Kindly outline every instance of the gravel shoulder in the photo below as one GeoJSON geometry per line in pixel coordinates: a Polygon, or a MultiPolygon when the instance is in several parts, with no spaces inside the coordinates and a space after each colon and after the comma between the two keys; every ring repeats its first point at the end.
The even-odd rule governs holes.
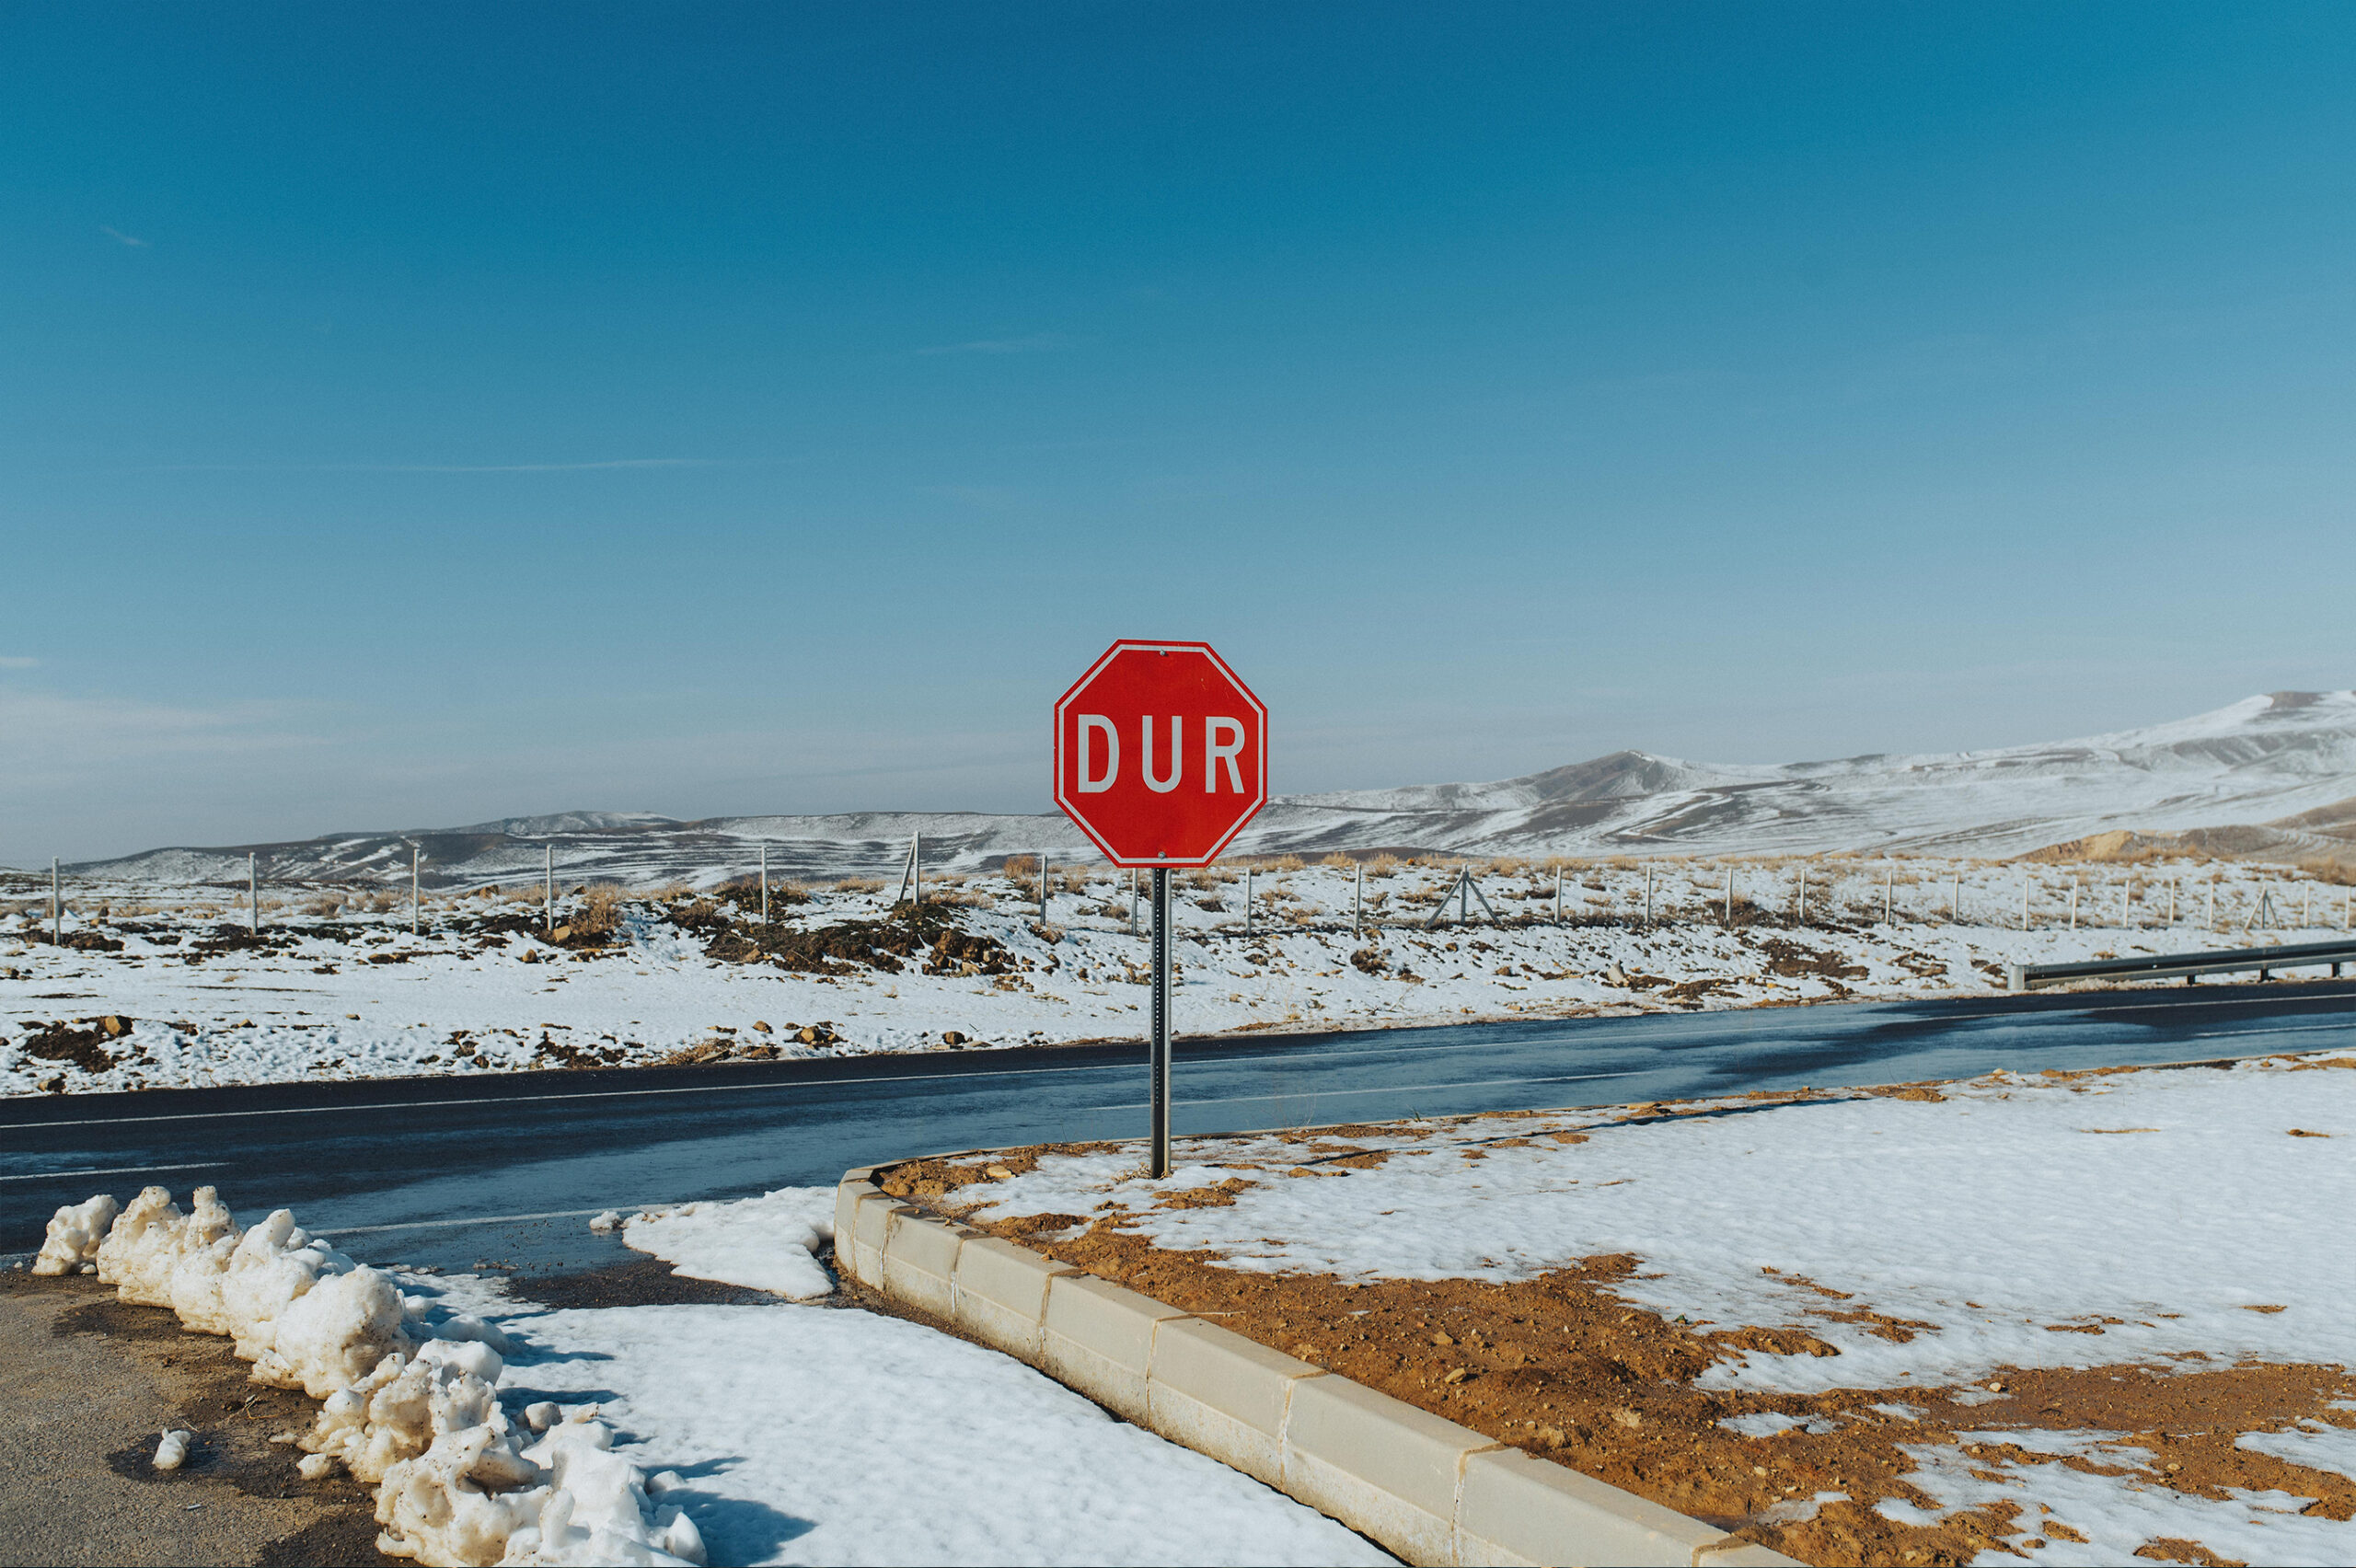
{"type": "Polygon", "coordinates": [[[185,1333],[167,1310],[120,1305],[111,1288],[86,1279],[40,1279],[10,1270],[0,1274],[0,1564],[379,1564],[371,1497],[350,1480],[306,1482],[295,1475],[296,1449],[267,1438],[307,1424],[317,1407],[298,1394],[252,1384],[225,1339],[185,1333]],[[178,1426],[198,1434],[189,1461],[178,1471],[157,1472],[150,1462],[160,1432],[178,1426]]]}

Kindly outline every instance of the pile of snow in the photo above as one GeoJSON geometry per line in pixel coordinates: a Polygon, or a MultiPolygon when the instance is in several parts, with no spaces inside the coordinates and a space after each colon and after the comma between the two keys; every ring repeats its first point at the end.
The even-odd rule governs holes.
{"type": "Polygon", "coordinates": [[[81,1205],[60,1207],[53,1216],[31,1270],[34,1274],[52,1276],[73,1273],[95,1272],[97,1249],[120,1212],[120,1204],[110,1194],[98,1194],[81,1205]]]}
{"type": "MultiPolygon", "coordinates": [[[[695,1203],[642,1212],[620,1223],[626,1245],[674,1265],[674,1274],[764,1290],[793,1300],[830,1295],[835,1283],[813,1255],[833,1239],[834,1189],[820,1187],[782,1188],[758,1197],[731,1202],[695,1203]]],[[[618,1216],[602,1215],[591,1222],[593,1229],[611,1229],[618,1216]]]]}
{"type": "MultiPolygon", "coordinates": [[[[425,1295],[404,1295],[390,1274],[364,1266],[304,1232],[283,1208],[240,1234],[214,1187],[198,1188],[185,1216],[165,1188],[151,1185],[117,1215],[110,1196],[56,1211],[37,1268],[53,1275],[92,1265],[124,1302],[172,1309],[188,1330],[229,1336],[257,1381],[302,1390],[325,1405],[303,1443],[302,1473],[316,1480],[340,1464],[376,1488],[380,1551],[430,1564],[556,1563],[696,1564],[704,1560],[697,1528],[676,1507],[654,1509],[647,1501],[642,1470],[610,1455],[614,1435],[585,1405],[534,1440],[512,1425],[495,1391],[511,1343],[498,1328],[470,1315],[448,1313],[425,1295]],[[112,1217],[103,1236],[93,1236],[101,1215],[112,1217]]],[[[189,1435],[167,1434],[155,1465],[168,1470],[185,1458],[189,1435]]]]}

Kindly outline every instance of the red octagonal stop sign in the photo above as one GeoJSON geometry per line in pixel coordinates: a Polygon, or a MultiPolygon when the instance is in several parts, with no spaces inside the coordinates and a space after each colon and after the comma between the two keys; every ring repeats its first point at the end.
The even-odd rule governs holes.
{"type": "Polygon", "coordinates": [[[1114,643],[1056,704],[1055,795],[1057,804],[1118,867],[1198,866],[1212,861],[1266,801],[1266,709],[1207,643],[1125,641],[1114,643]]]}

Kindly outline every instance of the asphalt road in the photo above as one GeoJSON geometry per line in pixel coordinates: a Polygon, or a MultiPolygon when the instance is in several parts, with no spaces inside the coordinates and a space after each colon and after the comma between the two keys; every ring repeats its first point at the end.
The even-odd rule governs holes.
{"type": "MultiPolygon", "coordinates": [[[[364,1261],[553,1272],[614,1262],[619,1244],[581,1223],[597,1210],[830,1182],[850,1166],[961,1148],[1143,1135],[1146,1081],[1142,1045],[999,1051],[667,1069],[613,1069],[0,1101],[0,1256],[32,1251],[55,1206],[106,1190],[126,1198],[144,1184],[214,1185],[244,1219],[282,1205],[364,1261]]],[[[2154,1064],[2356,1045],[2356,983],[2273,983],[2009,997],[1864,1003],[1180,1043],[1174,1071],[1178,1134],[1972,1076],[1988,1070],[2154,1064]]]]}

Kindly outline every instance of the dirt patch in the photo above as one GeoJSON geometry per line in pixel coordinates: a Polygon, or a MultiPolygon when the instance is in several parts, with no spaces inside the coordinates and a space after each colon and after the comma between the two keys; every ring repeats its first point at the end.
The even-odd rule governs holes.
{"type": "Polygon", "coordinates": [[[913,961],[927,974],[1005,975],[1022,967],[1020,960],[993,937],[964,931],[953,910],[930,904],[872,920],[853,920],[811,928],[731,923],[716,910],[699,916],[692,905],[672,917],[688,928],[710,931],[706,955],[722,963],[771,963],[793,972],[840,976],[863,968],[898,974],[913,961]]]}
{"type": "Polygon", "coordinates": [[[93,1074],[109,1071],[121,1057],[106,1047],[123,1040],[129,1033],[131,1020],[113,1014],[104,1018],[69,1022],[61,1020],[28,1034],[17,1048],[28,1057],[70,1065],[93,1074]]]}
{"type": "Polygon", "coordinates": [[[1851,994],[1844,982],[1865,980],[1868,971],[1862,965],[1845,962],[1836,953],[1809,947],[1785,938],[1769,937],[1760,943],[1767,974],[1782,978],[1806,978],[1818,980],[1831,989],[1837,997],[1851,994]]]}
{"type": "MultiPolygon", "coordinates": [[[[122,1479],[203,1508],[225,1486],[249,1498],[269,1500],[285,1524],[308,1518],[292,1531],[252,1545],[260,1562],[291,1565],[388,1563],[376,1551],[373,1490],[342,1475],[316,1482],[303,1480],[295,1468],[302,1452],[292,1444],[271,1444],[271,1435],[308,1429],[319,1406],[297,1391],[256,1385],[226,1338],[187,1332],[167,1309],[123,1305],[108,1287],[86,1279],[53,1280],[0,1273],[0,1291],[52,1300],[68,1293],[84,1298],[49,1319],[48,1333],[54,1341],[99,1336],[125,1378],[149,1378],[168,1400],[169,1420],[196,1434],[187,1459],[178,1470],[158,1471],[153,1466],[156,1432],[142,1428],[127,1445],[90,1456],[90,1462],[122,1479]]],[[[11,1410],[11,1421],[64,1427],[52,1414],[37,1408],[11,1410]]]]}
{"type": "MultiPolygon", "coordinates": [[[[1937,1503],[1903,1479],[1917,1468],[1902,1445],[1955,1445],[1960,1433],[2004,1429],[2115,1432],[2117,1444],[2149,1450],[2153,1482],[2215,1500],[2232,1487],[2317,1498],[2308,1512],[2343,1520],[2356,1511],[2356,1484],[2235,1447],[2243,1433],[2282,1430],[2306,1418],[2356,1427],[2356,1414],[2331,1406],[2356,1394],[2356,1379],[2337,1366],[2252,1366],[2161,1372],[2132,1365],[2072,1371],[2004,1369],[1980,1387],[1857,1389],[1804,1397],[1701,1389],[1694,1381],[1716,1363],[1751,1352],[1835,1356],[1839,1350],[1803,1329],[1689,1324],[1630,1305],[1614,1288],[1642,1266],[1634,1255],[1596,1256],[1526,1282],[1500,1285],[1466,1280],[1347,1282],[1327,1275],[1271,1275],[1227,1268],[1213,1253],[1160,1250],[1126,1229],[1124,1212],[979,1221],[982,1228],[1519,1447],[1809,1562],[1953,1565],[1992,1550],[2015,1523],[2010,1502],[1950,1515],[1931,1528],[1896,1524],[1874,1509],[1883,1498],[1933,1509],[1937,1503]],[[1769,1438],[1747,1437],[1718,1424],[1746,1414],[1787,1417],[1791,1428],[1769,1438]],[[1820,1492],[1844,1493],[1805,1519],[1791,1518],[1820,1492]]],[[[1031,1170],[1048,1149],[1035,1148],[881,1171],[884,1190],[974,1223],[956,1193],[1000,1170],[1031,1170]]],[[[1842,1294],[1792,1275],[1786,1282],[1824,1298],[1817,1315],[1900,1343],[1935,1326],[1876,1313],[1842,1294]]],[[[2062,1456],[1996,1441],[1965,1450],[1985,1461],[2117,1471],[2116,1458],[2062,1456]]],[[[1312,1179],[1364,1157],[1326,1130],[1299,1139],[1325,1144],[1289,1172],[1256,1167],[1250,1180],[1312,1179]]],[[[1162,1198],[1164,1207],[1232,1204],[1244,1176],[1162,1198]]],[[[2030,1530],[2072,1539],[2067,1519],[2039,1517],[2030,1530]]],[[[1892,1097],[1938,1099],[1934,1086],[1908,1085],[1880,1091],[1892,1097]]],[[[2102,1333],[2095,1322],[2050,1325],[2058,1332],[2102,1333]]]]}

